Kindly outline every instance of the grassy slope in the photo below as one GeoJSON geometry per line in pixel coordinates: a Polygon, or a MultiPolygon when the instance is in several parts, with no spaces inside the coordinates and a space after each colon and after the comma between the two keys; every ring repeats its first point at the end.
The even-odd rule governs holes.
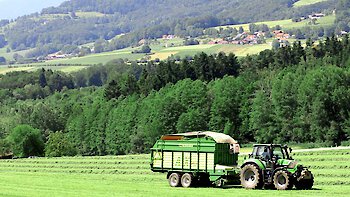
{"type": "Polygon", "coordinates": [[[325,0],[299,0],[298,2],[294,3],[294,7],[299,7],[313,4],[318,3],[323,1],[327,1],[325,0]]]}
{"type": "Polygon", "coordinates": [[[4,57],[9,61],[15,60],[13,59],[13,55],[17,53],[18,54],[22,56],[26,56],[24,55],[31,50],[31,49],[19,51],[12,51],[8,53],[7,54],[6,50],[8,47],[9,46],[4,46],[6,47],[0,48],[0,56],[4,57]]]}
{"type": "Polygon", "coordinates": [[[26,66],[23,65],[19,66],[12,67],[4,66],[0,66],[0,74],[5,74],[10,72],[19,71],[34,71],[43,67],[43,68],[47,69],[56,70],[64,72],[69,73],[73,72],[78,71],[84,68],[86,68],[89,66],[76,66],[72,65],[62,66],[44,66],[24,65],[26,66]]]}
{"type": "MultiPolygon", "coordinates": [[[[244,56],[248,54],[254,54],[266,49],[270,49],[271,47],[270,43],[259,45],[243,45],[245,46],[237,45],[206,45],[184,46],[179,46],[183,43],[183,39],[176,39],[167,42],[169,43],[173,43],[175,46],[166,48],[164,40],[159,43],[155,44],[151,44],[152,52],[156,53],[150,57],[153,59],[158,58],[162,60],[166,59],[172,55],[183,57],[190,55],[192,56],[198,53],[203,52],[210,53],[208,54],[223,52],[228,53],[232,52],[239,56],[244,56]]],[[[122,58],[123,59],[135,60],[140,59],[146,55],[144,54],[132,54],[133,48],[127,48],[125,49],[119,50],[97,54],[88,55],[83,57],[75,57],[67,59],[61,59],[48,61],[41,63],[35,63],[27,65],[13,65],[16,67],[22,67],[20,68],[16,68],[0,67],[0,73],[4,74],[4,73],[13,71],[18,70],[33,70],[38,69],[44,66],[58,69],[64,69],[64,71],[70,71],[69,67],[73,67],[71,66],[63,66],[55,67],[55,65],[64,64],[81,65],[85,65],[104,64],[114,59],[122,58]]],[[[73,66],[74,71],[78,70],[79,68],[83,68],[83,66],[73,66]]],[[[1,57],[1,50],[0,55],[1,57]]]]}
{"type": "MultiPolygon", "coordinates": [[[[319,19],[318,20],[316,25],[308,25],[307,23],[308,21],[307,20],[299,22],[294,22],[290,19],[282,20],[270,21],[258,22],[254,24],[258,24],[256,25],[264,24],[268,25],[270,28],[279,25],[284,29],[302,28],[308,26],[312,28],[313,27],[322,27],[329,26],[333,24],[334,24],[335,18],[335,16],[333,15],[329,15],[319,19]]],[[[245,31],[249,31],[249,24],[238,24],[240,25],[221,26],[217,27],[217,29],[220,28],[232,27],[233,28],[239,29],[240,26],[242,26],[245,31]]]]}
{"type": "MultiPolygon", "coordinates": [[[[225,196],[223,195],[238,196],[310,196],[347,196],[350,191],[350,172],[347,165],[350,161],[350,150],[333,150],[331,151],[309,152],[294,153],[294,157],[304,164],[310,166],[315,176],[315,183],[314,190],[304,191],[245,190],[239,187],[232,187],[227,189],[209,188],[193,188],[189,189],[169,187],[164,174],[154,173],[149,170],[149,155],[117,156],[95,157],[51,158],[20,159],[16,160],[0,160],[0,196],[165,196],[213,196],[225,196]]],[[[240,156],[240,164],[244,158],[240,156]]]]}

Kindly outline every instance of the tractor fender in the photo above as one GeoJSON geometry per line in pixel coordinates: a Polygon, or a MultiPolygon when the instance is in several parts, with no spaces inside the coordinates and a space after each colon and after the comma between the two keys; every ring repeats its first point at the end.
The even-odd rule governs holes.
{"type": "Polygon", "coordinates": [[[245,165],[250,164],[252,164],[258,166],[260,170],[265,170],[266,168],[264,163],[257,159],[247,159],[249,160],[245,160],[241,167],[242,169],[245,165]]]}
{"type": "Polygon", "coordinates": [[[273,172],[272,175],[273,177],[277,171],[282,170],[283,170],[289,173],[285,167],[279,167],[275,169],[274,170],[273,172]]]}

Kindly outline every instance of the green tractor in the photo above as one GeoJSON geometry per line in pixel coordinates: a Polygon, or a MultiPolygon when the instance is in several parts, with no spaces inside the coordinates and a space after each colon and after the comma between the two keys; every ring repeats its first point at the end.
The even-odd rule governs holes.
{"type": "Polygon", "coordinates": [[[242,186],[248,189],[252,189],[271,188],[275,189],[282,190],[292,189],[295,184],[296,189],[311,189],[313,185],[314,181],[312,173],[305,167],[296,161],[291,158],[290,154],[293,149],[277,144],[258,144],[254,145],[252,154],[249,155],[249,159],[245,160],[243,165],[241,167],[240,177],[242,186]]]}

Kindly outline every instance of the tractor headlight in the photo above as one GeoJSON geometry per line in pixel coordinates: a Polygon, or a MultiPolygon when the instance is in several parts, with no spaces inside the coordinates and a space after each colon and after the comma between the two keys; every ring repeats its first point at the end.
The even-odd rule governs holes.
{"type": "Polygon", "coordinates": [[[297,161],[292,161],[294,162],[290,162],[290,165],[289,163],[288,168],[294,169],[295,167],[298,163],[297,161]]]}

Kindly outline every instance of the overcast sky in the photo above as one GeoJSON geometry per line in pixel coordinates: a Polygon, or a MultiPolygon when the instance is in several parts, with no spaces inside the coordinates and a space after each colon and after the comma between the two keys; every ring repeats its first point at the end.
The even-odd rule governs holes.
{"type": "Polygon", "coordinates": [[[61,5],[59,4],[63,2],[66,0],[0,0],[0,19],[13,19],[23,15],[30,14],[35,12],[39,12],[44,8],[52,6],[56,6],[61,5]]]}

